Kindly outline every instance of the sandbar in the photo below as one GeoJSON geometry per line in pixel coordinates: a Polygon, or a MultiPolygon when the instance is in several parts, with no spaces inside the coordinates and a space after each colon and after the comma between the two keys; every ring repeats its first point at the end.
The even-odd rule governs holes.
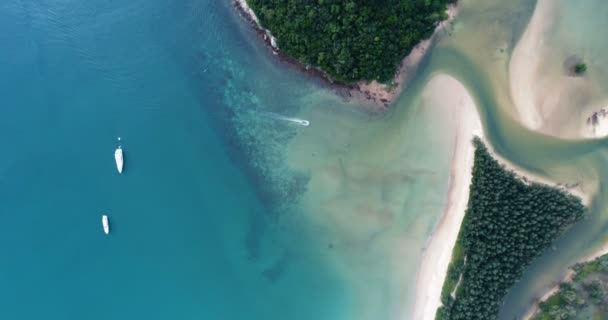
{"type": "Polygon", "coordinates": [[[416,282],[414,313],[412,319],[419,320],[434,319],[437,308],[441,305],[440,300],[441,291],[453,250],[467,206],[469,195],[469,187],[472,176],[472,170],[475,150],[472,140],[474,136],[483,137],[483,132],[480,119],[473,100],[464,86],[450,75],[436,75],[428,84],[425,93],[437,97],[439,103],[449,108],[456,108],[459,118],[453,120],[458,122],[451,164],[447,202],[441,218],[431,236],[430,241],[423,254],[416,282]]]}
{"type": "Polygon", "coordinates": [[[458,125],[455,135],[455,146],[453,150],[447,199],[443,214],[432,233],[423,254],[416,280],[415,301],[413,315],[404,317],[404,319],[425,320],[434,320],[437,308],[441,306],[440,297],[443,284],[446,276],[452,253],[468,203],[475,149],[472,143],[473,136],[481,138],[494,158],[504,165],[506,169],[512,171],[526,183],[540,183],[556,187],[580,197],[585,205],[590,204],[590,193],[584,191],[580,185],[572,184],[560,185],[542,176],[528,172],[510,163],[496,153],[492,148],[491,144],[483,138],[483,130],[478,112],[474,100],[463,85],[456,79],[448,75],[441,74],[432,78],[425,89],[424,94],[434,97],[435,101],[448,108],[456,108],[458,116],[453,119],[458,125]]]}

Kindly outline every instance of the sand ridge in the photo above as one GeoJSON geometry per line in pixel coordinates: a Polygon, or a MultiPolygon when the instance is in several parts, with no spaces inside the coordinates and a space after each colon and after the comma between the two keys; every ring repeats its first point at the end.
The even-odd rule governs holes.
{"type": "Polygon", "coordinates": [[[483,137],[481,122],[472,98],[464,86],[450,75],[436,75],[429,83],[425,93],[433,96],[447,108],[455,109],[459,116],[455,119],[459,124],[455,137],[455,146],[453,151],[448,195],[444,213],[431,236],[430,241],[424,252],[417,277],[413,320],[434,319],[436,311],[440,304],[440,294],[446,276],[447,270],[468,202],[470,182],[472,178],[472,170],[475,150],[472,141],[474,136],[483,137]]]}
{"type": "Polygon", "coordinates": [[[578,76],[574,74],[573,67],[576,62],[588,60],[572,54],[587,50],[578,43],[567,42],[568,49],[557,46],[554,42],[552,33],[565,26],[558,26],[559,22],[558,18],[562,13],[556,2],[548,0],[539,0],[527,27],[517,44],[512,54],[509,65],[509,77],[510,95],[519,120],[527,128],[557,137],[570,139],[591,138],[601,138],[608,135],[608,121],[590,121],[591,117],[606,108],[608,104],[597,80],[593,76],[587,75],[578,76]]]}
{"type": "Polygon", "coordinates": [[[468,203],[475,149],[472,143],[473,136],[481,137],[493,157],[511,171],[528,183],[540,183],[556,187],[580,197],[585,205],[589,204],[591,200],[590,190],[583,190],[581,186],[575,185],[566,188],[542,176],[525,171],[508,162],[494,151],[490,143],[483,138],[483,129],[481,124],[480,117],[473,99],[463,85],[456,79],[448,75],[440,74],[430,80],[424,93],[434,98],[437,103],[441,103],[447,109],[457,110],[458,116],[452,119],[459,124],[455,137],[456,142],[452,157],[450,179],[446,205],[442,216],[435,228],[424,251],[417,276],[413,317],[406,316],[402,319],[427,320],[434,319],[437,308],[441,306],[440,298],[452,253],[468,203]]]}

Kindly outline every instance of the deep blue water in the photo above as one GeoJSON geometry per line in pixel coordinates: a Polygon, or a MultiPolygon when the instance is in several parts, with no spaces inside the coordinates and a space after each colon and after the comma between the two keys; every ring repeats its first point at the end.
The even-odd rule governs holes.
{"type": "Polygon", "coordinates": [[[3,150],[0,160],[0,217],[4,228],[0,235],[0,319],[348,319],[347,307],[350,299],[345,286],[308,245],[305,233],[277,222],[275,208],[259,196],[264,186],[249,163],[259,154],[252,150],[254,142],[237,138],[235,114],[264,103],[287,110],[297,103],[289,98],[312,88],[298,84],[299,76],[281,72],[227,4],[218,0],[86,0],[5,0],[0,2],[0,140],[3,150]],[[118,176],[112,155],[119,135],[125,152],[125,172],[118,176]],[[100,220],[103,213],[109,214],[112,228],[110,236],[103,235],[100,220]]]}

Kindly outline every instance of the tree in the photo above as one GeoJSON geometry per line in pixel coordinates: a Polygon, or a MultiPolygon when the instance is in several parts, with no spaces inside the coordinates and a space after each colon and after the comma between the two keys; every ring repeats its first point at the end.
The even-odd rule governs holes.
{"type": "Polygon", "coordinates": [[[597,305],[601,304],[606,295],[606,293],[603,289],[601,284],[598,280],[594,280],[584,286],[589,294],[591,301],[597,305]]]}
{"type": "Polygon", "coordinates": [[[404,57],[408,55],[415,45],[423,39],[431,36],[437,23],[447,18],[445,13],[448,3],[452,3],[456,0],[283,0],[247,0],[248,4],[257,14],[263,27],[269,30],[277,40],[279,49],[306,65],[312,65],[324,71],[332,81],[347,83],[376,80],[385,83],[393,79],[398,66],[404,57]]]}
{"type": "MultiPolygon", "coordinates": [[[[469,201],[455,248],[464,253],[454,254],[442,292],[444,300],[452,291],[454,279],[462,278],[456,290],[455,298],[446,303],[438,310],[436,319],[451,320],[489,320],[497,318],[500,304],[507,291],[522,275],[527,265],[552,243],[566,228],[582,218],[585,211],[580,199],[555,188],[540,184],[528,184],[495,160],[481,141],[476,138],[473,142],[476,147],[469,201]]],[[[574,292],[568,292],[564,298],[574,305],[553,310],[554,319],[567,319],[575,310],[580,301],[574,292]]]]}
{"type": "Polygon", "coordinates": [[[579,75],[583,75],[587,70],[587,66],[586,64],[581,62],[582,63],[577,63],[574,68],[574,70],[575,74],[579,75]]]}

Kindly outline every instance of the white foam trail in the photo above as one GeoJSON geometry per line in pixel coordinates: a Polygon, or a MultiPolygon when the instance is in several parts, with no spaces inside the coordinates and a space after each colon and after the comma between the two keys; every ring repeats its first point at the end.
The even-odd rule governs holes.
{"type": "Polygon", "coordinates": [[[310,124],[309,120],[301,119],[297,118],[287,117],[277,114],[269,112],[267,112],[263,113],[274,119],[286,121],[290,122],[304,126],[309,126],[310,124]]]}

